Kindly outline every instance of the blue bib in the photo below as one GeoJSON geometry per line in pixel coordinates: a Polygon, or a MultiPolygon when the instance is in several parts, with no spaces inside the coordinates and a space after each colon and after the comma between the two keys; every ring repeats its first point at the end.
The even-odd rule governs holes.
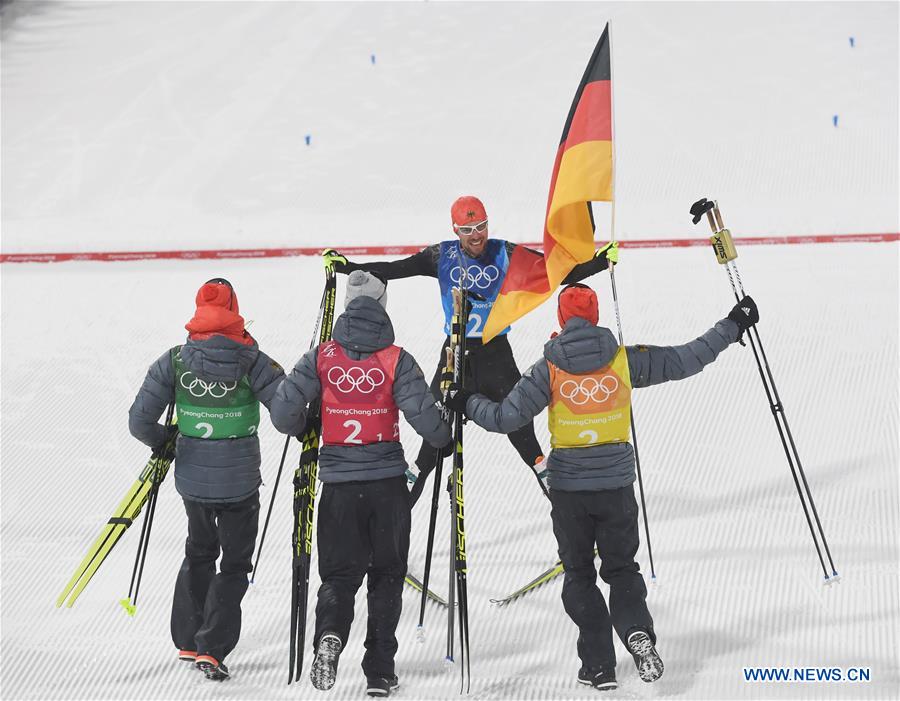
{"type": "MultiPolygon", "coordinates": [[[[464,287],[485,300],[481,301],[470,297],[471,309],[469,316],[466,336],[480,338],[486,321],[504,280],[509,262],[505,241],[497,239],[489,239],[481,258],[471,258],[463,251],[458,240],[441,242],[438,266],[438,276],[442,305],[445,316],[445,333],[449,335],[453,310],[452,288],[464,287]]],[[[507,327],[497,335],[507,334],[511,327],[507,327]]]]}

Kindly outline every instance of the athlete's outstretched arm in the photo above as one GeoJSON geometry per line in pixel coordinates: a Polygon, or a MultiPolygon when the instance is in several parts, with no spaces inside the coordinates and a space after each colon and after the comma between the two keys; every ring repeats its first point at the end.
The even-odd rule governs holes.
{"type": "Polygon", "coordinates": [[[495,402],[480,394],[472,394],[466,401],[466,415],[479,426],[489,431],[507,434],[529,423],[549,404],[551,396],[549,370],[546,360],[542,358],[527,370],[505,398],[499,402],[495,402]]]}
{"type": "Polygon", "coordinates": [[[707,365],[713,362],[724,349],[738,340],[740,330],[737,324],[729,318],[724,318],[701,336],[685,344],[665,347],[640,345],[626,346],[629,369],[633,387],[645,387],[671,381],[684,379],[698,373],[707,365]]]}
{"type": "Polygon", "coordinates": [[[563,285],[572,284],[583,280],[597,273],[608,269],[609,262],[606,256],[606,251],[600,249],[589,261],[576,265],[562,281],[563,285]]]}
{"type": "Polygon", "coordinates": [[[356,270],[362,270],[376,274],[386,280],[392,280],[418,276],[437,277],[437,273],[439,253],[439,243],[425,248],[409,257],[393,261],[379,261],[368,263],[355,263],[351,261],[342,262],[336,261],[334,267],[336,272],[348,274],[356,270]]]}
{"type": "MultiPolygon", "coordinates": [[[[609,262],[607,256],[609,249],[609,245],[598,250],[590,260],[575,266],[563,280],[561,284],[566,285],[581,281],[595,274],[608,268],[609,262]]],[[[508,241],[507,246],[508,255],[511,256],[513,251],[518,245],[508,241]]],[[[531,253],[543,257],[543,253],[527,247],[522,247],[531,253]]]]}

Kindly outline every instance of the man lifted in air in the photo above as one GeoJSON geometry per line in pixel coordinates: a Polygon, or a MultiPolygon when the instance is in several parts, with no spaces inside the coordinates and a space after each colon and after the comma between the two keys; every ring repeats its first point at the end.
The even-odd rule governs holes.
{"type": "MultiPolygon", "coordinates": [[[[409,257],[400,260],[359,264],[353,263],[336,251],[325,252],[336,271],[342,273],[363,270],[374,273],[387,280],[419,276],[438,278],[445,320],[444,329],[446,336],[431,385],[432,394],[440,401],[440,378],[449,341],[450,323],[453,310],[451,290],[462,282],[470,291],[471,308],[467,330],[466,386],[496,401],[504,398],[521,377],[507,337],[508,327],[486,344],[481,343],[482,330],[495,300],[503,284],[510,258],[518,244],[488,237],[488,220],[483,203],[473,195],[457,198],[451,208],[452,227],[457,239],[434,244],[409,257]]],[[[542,468],[543,452],[535,436],[532,422],[508,434],[509,440],[527,466],[536,472],[542,468]]],[[[593,259],[574,267],[562,284],[575,283],[607,268],[610,260],[615,264],[618,258],[617,245],[613,242],[597,251],[593,259]]],[[[412,504],[417,500],[424,486],[425,478],[436,465],[436,451],[427,441],[422,444],[415,462],[421,474],[411,491],[412,504]]]]}

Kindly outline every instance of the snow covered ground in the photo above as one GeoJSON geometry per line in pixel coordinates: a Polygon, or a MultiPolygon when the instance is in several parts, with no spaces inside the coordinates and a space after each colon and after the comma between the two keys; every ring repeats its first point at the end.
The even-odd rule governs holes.
{"type": "MultiPolygon", "coordinates": [[[[706,232],[690,225],[686,209],[700,196],[716,196],[736,234],[897,232],[897,4],[231,3],[39,3],[3,7],[2,252],[423,243],[446,237],[448,204],[468,191],[485,198],[493,234],[521,241],[539,238],[550,164],[573,90],[605,21],[612,18],[619,162],[617,225],[621,238],[694,237],[706,232]]],[[[634,400],[657,575],[649,597],[667,673],[652,687],[640,682],[621,646],[617,698],[897,698],[900,694],[900,496],[898,492],[898,245],[744,246],[739,262],[747,290],[759,301],[763,339],[842,582],[826,588],[749,347],[734,346],[692,380],[639,391],[634,400]],[[745,684],[741,669],[751,666],[869,667],[870,683],[745,684]]],[[[235,678],[216,686],[175,660],[168,633],[169,604],[187,523],[171,480],[162,488],[137,616],[129,619],[116,602],[126,594],[138,535],[128,533],[71,611],[53,608],[57,593],[148,455],[127,433],[127,410],[150,361],[182,339],[197,286],[214,275],[231,279],[261,347],[287,366],[308,346],[321,284],[319,261],[299,259],[3,265],[2,271],[1,668],[2,698],[209,699],[325,698],[307,682],[287,687],[290,500],[283,478],[258,577],[245,598],[243,640],[228,660],[235,678]]],[[[576,685],[575,628],[562,611],[559,580],[501,610],[488,602],[522,585],[557,559],[547,505],[505,439],[470,426],[466,436],[472,698],[595,699],[596,692],[576,685]]],[[[617,280],[626,342],[686,342],[726,314],[733,301],[727,279],[704,248],[624,251],[617,280]]],[[[425,644],[415,642],[418,598],[408,590],[398,634],[401,699],[458,697],[458,671],[443,668],[445,615],[430,606],[425,644]]],[[[436,284],[413,278],[390,285],[389,306],[400,342],[430,372],[441,341],[436,284]]],[[[331,698],[361,698],[365,598],[359,596],[353,632],[331,698]]],[[[520,368],[536,359],[555,322],[547,304],[516,324],[511,339],[520,368]]],[[[446,595],[448,510],[441,504],[432,588],[446,595]]],[[[270,496],[283,439],[263,423],[264,503],[270,496]]],[[[427,518],[424,499],[414,514],[410,569],[421,574],[427,518]]],[[[615,324],[606,274],[593,281],[601,297],[601,323],[615,324]]],[[[407,425],[403,434],[408,457],[419,444],[407,425]]],[[[542,416],[534,424],[544,445],[548,435],[542,416]]]]}

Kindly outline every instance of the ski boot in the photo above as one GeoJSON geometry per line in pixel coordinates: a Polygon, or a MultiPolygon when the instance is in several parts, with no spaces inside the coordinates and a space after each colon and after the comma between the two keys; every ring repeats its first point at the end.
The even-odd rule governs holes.
{"type": "Polygon", "coordinates": [[[198,655],[196,659],[196,665],[205,675],[207,679],[215,681],[222,681],[230,677],[227,667],[213,657],[208,655],[198,655]]]}
{"type": "Polygon", "coordinates": [[[583,667],[579,670],[578,677],[578,682],[584,685],[591,686],[600,691],[611,691],[617,688],[616,678],[614,669],[606,670],[591,670],[583,667]]]}
{"type": "Polygon", "coordinates": [[[324,691],[330,690],[334,686],[340,654],[342,649],[341,639],[335,633],[324,633],[319,641],[310,672],[310,678],[314,688],[324,691]]]}
{"type": "Polygon", "coordinates": [[[642,630],[637,630],[628,635],[626,647],[632,655],[640,677],[645,682],[653,682],[660,678],[664,671],[664,665],[648,634],[642,630]]]}
{"type": "Polygon", "coordinates": [[[389,678],[383,677],[367,677],[367,694],[371,697],[387,697],[399,688],[399,678],[395,675],[389,678]]]}

